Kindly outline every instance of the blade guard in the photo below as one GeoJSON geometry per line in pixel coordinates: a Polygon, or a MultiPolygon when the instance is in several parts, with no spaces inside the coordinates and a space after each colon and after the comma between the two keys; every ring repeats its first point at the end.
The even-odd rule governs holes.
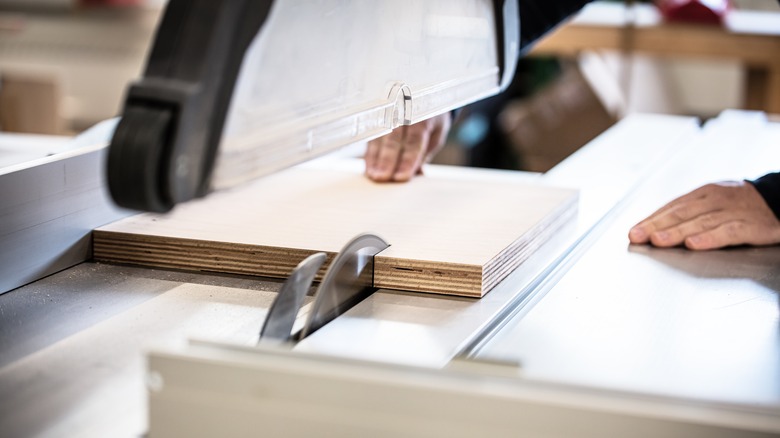
{"type": "Polygon", "coordinates": [[[403,124],[414,123],[500,92],[512,77],[519,44],[519,20],[516,0],[459,0],[462,16],[453,15],[451,3],[385,0],[381,9],[359,1],[345,2],[334,11],[328,2],[278,2],[254,0],[170,0],[165,11],[142,79],[129,87],[121,120],[109,147],[107,171],[110,194],[120,207],[164,213],[178,203],[205,195],[210,189],[229,187],[315,157],[348,144],[386,134],[397,126],[383,122],[385,109],[396,102],[380,102],[384,86],[391,83],[411,84],[403,124]],[[342,10],[347,14],[363,14],[386,25],[380,35],[381,50],[372,51],[373,43],[351,44],[363,30],[376,31],[374,27],[359,24],[361,16],[332,17],[342,10]],[[347,70],[365,72],[371,76],[349,75],[347,70]],[[418,62],[430,58],[430,64],[418,62]]]}

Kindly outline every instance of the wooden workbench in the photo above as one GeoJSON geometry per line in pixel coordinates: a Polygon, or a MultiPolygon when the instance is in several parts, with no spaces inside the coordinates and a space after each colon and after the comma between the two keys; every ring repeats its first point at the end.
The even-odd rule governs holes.
{"type": "Polygon", "coordinates": [[[655,7],[650,5],[635,5],[631,13],[621,4],[596,2],[588,6],[571,22],[561,27],[539,43],[531,53],[539,55],[574,56],[585,50],[612,50],[674,58],[693,58],[737,61],[747,69],[744,107],[774,113],[780,112],[780,13],[765,12],[731,11],[723,27],[664,23],[655,7]]]}

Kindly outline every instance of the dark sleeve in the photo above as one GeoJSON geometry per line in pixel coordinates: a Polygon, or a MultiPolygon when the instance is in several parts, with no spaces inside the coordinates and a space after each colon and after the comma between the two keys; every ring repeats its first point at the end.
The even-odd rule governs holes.
{"type": "Polygon", "coordinates": [[[518,7],[519,5],[521,44],[520,50],[522,54],[530,48],[530,45],[564,20],[579,10],[586,4],[590,2],[589,0],[519,0],[518,7]]]}
{"type": "Polygon", "coordinates": [[[780,172],[775,173],[771,173],[763,176],[753,181],[750,181],[758,191],[778,219],[780,219],[780,172]]]}

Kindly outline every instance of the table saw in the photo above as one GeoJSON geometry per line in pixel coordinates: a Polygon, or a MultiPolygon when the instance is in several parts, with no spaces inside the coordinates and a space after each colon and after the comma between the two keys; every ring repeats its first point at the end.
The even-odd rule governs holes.
{"type": "MultiPolygon", "coordinates": [[[[308,336],[278,345],[257,344],[258,332],[283,286],[283,280],[204,272],[190,272],[94,262],[89,259],[89,230],[132,213],[108,201],[107,179],[100,166],[109,154],[105,145],[121,131],[114,120],[97,127],[74,142],[72,150],[5,168],[0,174],[4,189],[3,237],[3,288],[0,298],[0,431],[9,436],[309,436],[317,434],[340,436],[471,436],[478,434],[501,436],[776,436],[780,431],[780,248],[742,248],[705,252],[630,246],[625,235],[629,227],[666,201],[709,181],[758,177],[780,161],[780,125],[761,113],[727,111],[702,126],[694,118],[654,115],[631,115],[545,174],[432,166],[426,168],[426,176],[505,182],[521,181],[579,189],[579,210],[568,228],[549,240],[481,299],[378,289],[308,336]],[[69,212],[51,208],[57,201],[69,212]]],[[[381,91],[393,99],[370,101],[382,122],[369,131],[347,129],[344,133],[367,139],[414,120],[416,84],[381,91]]],[[[427,91],[447,94],[429,110],[440,114],[458,103],[499,91],[502,78],[495,64],[486,83],[457,99],[446,86],[427,91]]],[[[320,152],[306,154],[307,166],[361,173],[363,160],[320,152]]],[[[206,177],[183,191],[179,202],[221,187],[206,177]]],[[[122,194],[135,209],[148,200],[150,209],[166,209],[158,200],[122,194]]],[[[309,153],[316,149],[316,126],[302,129],[309,153]]],[[[278,170],[279,162],[246,171],[254,175],[278,170]]],[[[303,297],[304,310],[315,299],[303,297]]],[[[484,37],[480,25],[469,29],[484,37]]]]}

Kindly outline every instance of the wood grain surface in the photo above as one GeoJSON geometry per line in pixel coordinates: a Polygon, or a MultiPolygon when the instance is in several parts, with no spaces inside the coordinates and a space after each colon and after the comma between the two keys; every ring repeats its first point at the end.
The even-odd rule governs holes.
{"type": "Polygon", "coordinates": [[[298,167],[269,176],[241,188],[217,193],[204,199],[181,205],[168,215],[140,214],[97,229],[94,233],[94,256],[99,260],[180,269],[286,277],[296,264],[313,252],[324,251],[332,257],[347,242],[358,233],[371,232],[383,237],[391,246],[375,257],[375,287],[480,297],[485,294],[576,214],[577,191],[526,184],[420,177],[406,184],[376,184],[357,173],[298,167]]]}

